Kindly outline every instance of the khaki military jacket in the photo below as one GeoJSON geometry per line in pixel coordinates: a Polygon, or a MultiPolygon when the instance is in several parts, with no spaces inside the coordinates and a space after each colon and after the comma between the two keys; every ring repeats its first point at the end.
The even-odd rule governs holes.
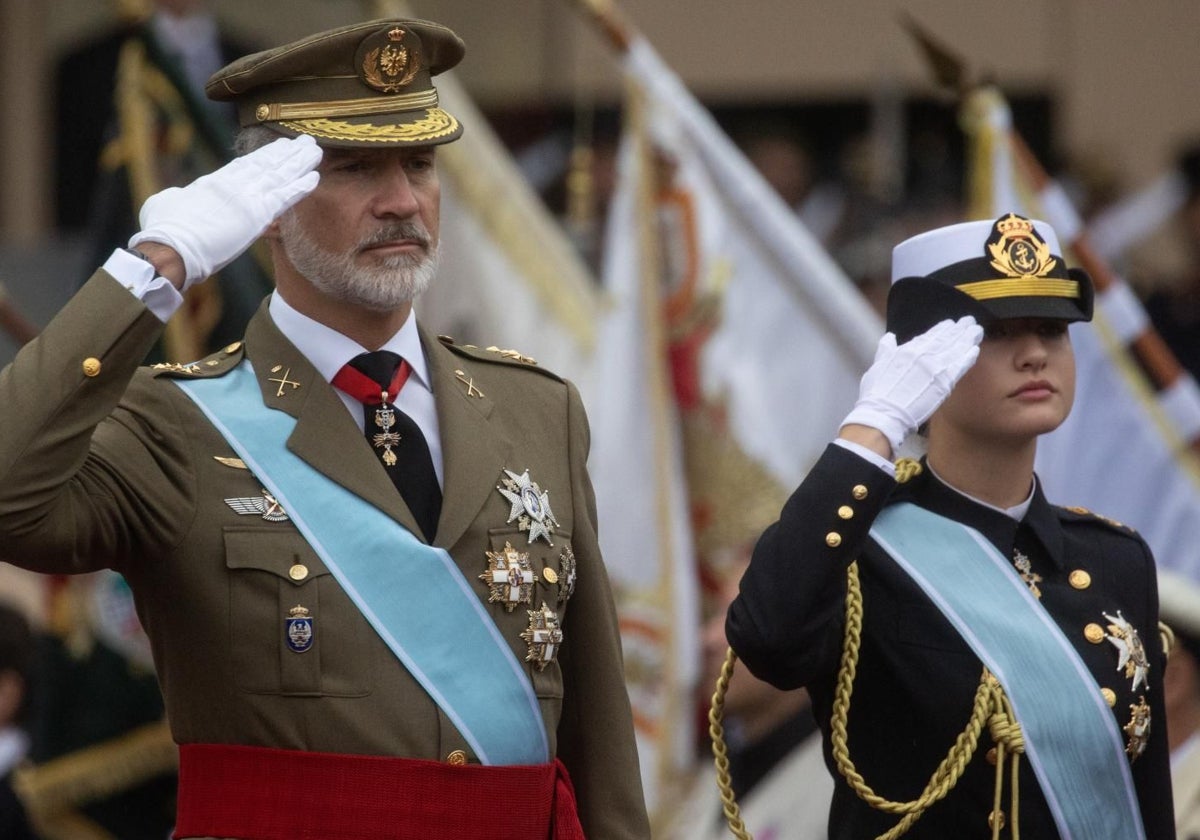
{"type": "MultiPolygon", "coordinates": [[[[101,270],[0,376],[0,556],[18,566],[45,572],[81,572],[109,566],[127,576],[152,645],[173,736],[178,743],[213,743],[446,760],[455,754],[475,760],[466,741],[374,632],[290,520],[268,515],[261,485],[172,378],[221,376],[246,356],[257,373],[263,404],[297,418],[287,446],[308,463],[420,536],[415,521],[336,393],[273,324],[264,306],[249,324],[245,340],[189,367],[138,368],[163,326],[138,300],[101,270]],[[303,654],[290,649],[285,631],[289,611],[299,605],[314,617],[314,642],[303,654]]],[[[509,611],[499,602],[486,607],[520,662],[528,658],[529,611],[545,602],[561,619],[565,641],[545,668],[525,664],[540,705],[551,749],[567,765],[576,788],[582,824],[589,838],[648,837],[615,611],[597,543],[595,504],[585,465],[589,443],[587,422],[575,387],[528,363],[443,342],[423,332],[444,454],[444,501],[434,544],[447,550],[484,603],[488,601],[487,554],[510,546],[528,554],[537,579],[529,603],[509,611]],[[547,494],[557,525],[547,540],[531,541],[500,491],[506,470],[527,475],[547,494]]]]}

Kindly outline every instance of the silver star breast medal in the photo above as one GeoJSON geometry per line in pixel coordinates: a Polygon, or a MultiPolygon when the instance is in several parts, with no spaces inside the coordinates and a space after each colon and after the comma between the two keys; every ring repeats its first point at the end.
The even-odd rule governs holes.
{"type": "Polygon", "coordinates": [[[559,525],[551,510],[547,492],[542,491],[537,483],[531,481],[528,469],[519,475],[505,468],[505,475],[497,489],[511,505],[509,517],[506,524],[518,521],[520,530],[528,532],[528,541],[530,545],[539,537],[545,540],[548,545],[553,546],[550,536],[559,525]]]}
{"type": "Polygon", "coordinates": [[[1118,671],[1124,671],[1125,677],[1132,679],[1131,691],[1136,692],[1139,686],[1148,686],[1148,676],[1150,667],[1143,644],[1135,628],[1117,610],[1116,617],[1104,612],[1103,616],[1108,622],[1108,639],[1118,650],[1118,671]]]}

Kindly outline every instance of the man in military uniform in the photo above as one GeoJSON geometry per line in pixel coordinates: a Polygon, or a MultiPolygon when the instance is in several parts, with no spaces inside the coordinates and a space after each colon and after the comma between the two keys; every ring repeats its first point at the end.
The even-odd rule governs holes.
{"type": "Polygon", "coordinates": [[[439,105],[431,77],[459,62],[465,48],[454,32],[430,21],[389,20],[347,26],[237,61],[209,80],[208,95],[237,105],[247,154],[187,187],[160,192],[145,204],[131,251],[118,250],[0,377],[0,525],[7,558],[29,568],[58,572],[113,567],[128,578],[152,646],[173,735],[181,747],[177,837],[648,837],[612,596],[597,546],[594,502],[587,473],[588,426],[575,388],[515,351],[480,350],[431,335],[413,320],[412,301],[434,273],[438,227],[437,145],[457,139],[463,128],[439,105]],[[184,289],[220,268],[264,232],[274,259],[277,289],[250,323],[244,340],[200,361],[137,368],[184,289]]]}
{"type": "Polygon", "coordinates": [[[1087,275],[1065,266],[1054,233],[1046,224],[1011,215],[993,221],[971,222],[927,232],[895,247],[886,334],[841,430],[757,545],[725,626],[731,646],[755,674],[782,688],[807,686],[825,739],[826,762],[835,778],[829,837],[1174,838],[1155,567],[1147,546],[1133,530],[1084,511],[1049,505],[1033,472],[1037,438],[1063,423],[1074,397],[1074,363],[1067,323],[1091,318],[1092,294],[1087,275]],[[906,436],[925,426],[928,454],[922,461],[890,462],[906,436]]]}

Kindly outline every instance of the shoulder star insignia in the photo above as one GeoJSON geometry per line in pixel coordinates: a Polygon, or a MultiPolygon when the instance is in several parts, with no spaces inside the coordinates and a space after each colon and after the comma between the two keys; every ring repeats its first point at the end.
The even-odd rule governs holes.
{"type": "Polygon", "coordinates": [[[164,370],[178,373],[195,374],[201,371],[199,363],[195,362],[185,364],[176,362],[171,363],[161,362],[150,366],[155,370],[164,370]]]}
{"type": "Polygon", "coordinates": [[[490,346],[485,349],[490,352],[498,353],[502,357],[532,366],[537,366],[537,361],[533,358],[525,355],[514,349],[503,349],[496,346],[490,346]]]}

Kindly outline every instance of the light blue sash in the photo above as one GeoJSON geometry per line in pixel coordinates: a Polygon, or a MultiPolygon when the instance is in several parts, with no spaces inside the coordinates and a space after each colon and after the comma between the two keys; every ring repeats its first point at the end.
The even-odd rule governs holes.
{"type": "Polygon", "coordinates": [[[1143,840],[1145,835],[1130,769],[1116,722],[1097,684],[1069,641],[1002,555],[978,531],[909,503],[888,506],[876,519],[870,535],[923,589],[1006,690],[1022,729],[1026,752],[1063,840],[1143,840]]]}
{"type": "Polygon", "coordinates": [[[540,764],[549,760],[549,747],[539,707],[529,677],[447,551],[423,544],[400,524],[307,464],[284,446],[296,422],[287,413],[266,408],[248,360],[224,376],[208,379],[176,380],[176,384],[195,402],[282,507],[368,621],[458,729],[484,765],[540,764]]]}

